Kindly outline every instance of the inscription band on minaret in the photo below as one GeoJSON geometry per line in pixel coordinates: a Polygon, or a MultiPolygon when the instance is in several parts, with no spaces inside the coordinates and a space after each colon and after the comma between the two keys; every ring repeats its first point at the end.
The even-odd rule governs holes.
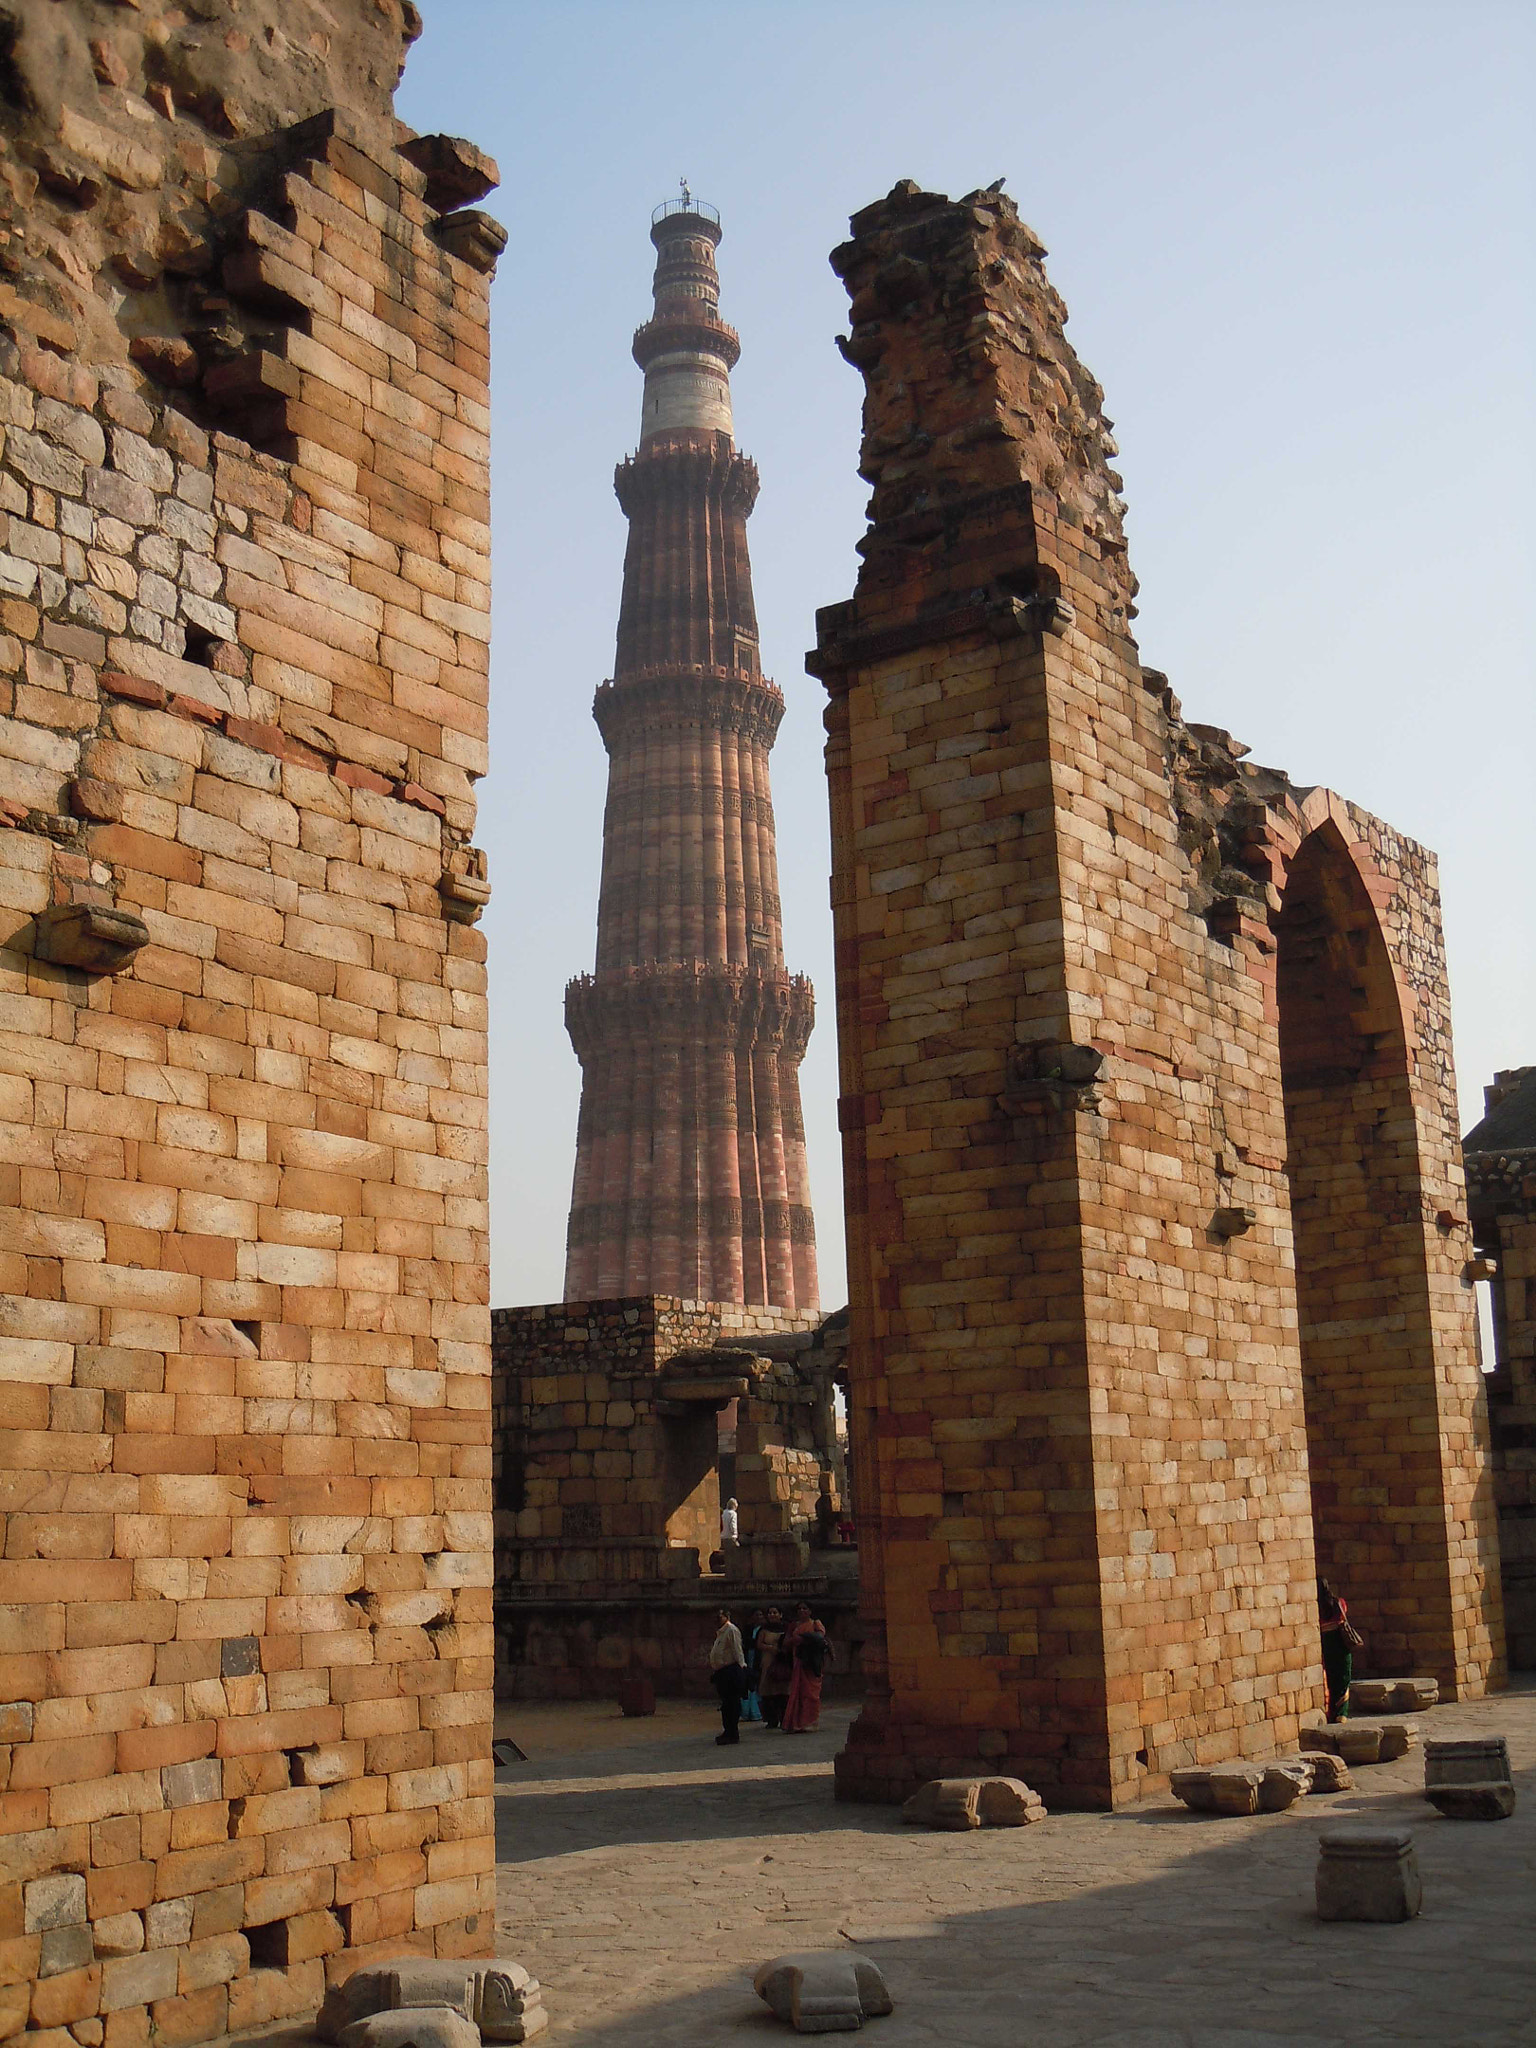
{"type": "Polygon", "coordinates": [[[564,1292],[568,1300],[654,1293],[800,1309],[816,1305],[817,1279],[798,1074],[814,1018],[811,984],[785,968],[768,758],[785,707],[781,692],[762,675],[745,526],[758,492],[757,468],[734,448],[729,378],[741,345],[718,313],[718,215],[687,195],[655,211],[654,315],[634,335],[633,355],[645,374],[639,450],[616,469],[615,489],[630,524],[613,677],[597,690],[593,713],[610,757],[595,971],[568,984],[564,1014],[584,1074],[564,1292]]]}

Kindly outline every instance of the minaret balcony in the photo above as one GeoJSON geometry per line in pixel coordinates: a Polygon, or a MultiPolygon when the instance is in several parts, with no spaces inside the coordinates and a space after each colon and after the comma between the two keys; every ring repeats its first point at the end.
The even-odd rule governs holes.
{"type": "Polygon", "coordinates": [[[634,331],[631,354],[642,371],[658,356],[670,353],[695,353],[709,356],[723,363],[728,371],[736,365],[741,353],[740,337],[732,327],[700,310],[661,311],[634,331]]]}

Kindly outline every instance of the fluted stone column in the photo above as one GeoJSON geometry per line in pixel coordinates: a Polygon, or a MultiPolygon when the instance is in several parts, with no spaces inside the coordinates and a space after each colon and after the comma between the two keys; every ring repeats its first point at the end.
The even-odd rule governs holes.
{"type": "Polygon", "coordinates": [[[797,1073],[814,1019],[811,984],[785,970],[768,758],[785,704],[761,670],[745,525],[759,489],[756,467],[734,449],[729,380],[740,342],[719,317],[714,212],[685,198],[657,210],[654,316],[636,332],[633,355],[645,374],[640,447],[616,472],[616,492],[630,522],[614,675],[598,689],[593,711],[610,757],[595,972],[568,985],[565,1017],[584,1075],[564,1293],[567,1299],[652,1292],[804,1309],[817,1303],[817,1277],[797,1073]]]}

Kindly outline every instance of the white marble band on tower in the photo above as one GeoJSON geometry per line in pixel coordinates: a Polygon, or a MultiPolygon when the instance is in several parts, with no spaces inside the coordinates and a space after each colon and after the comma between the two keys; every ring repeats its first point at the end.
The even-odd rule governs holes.
{"type": "Polygon", "coordinates": [[[719,359],[700,353],[680,351],[655,358],[646,369],[642,405],[641,438],[672,429],[697,428],[734,434],[728,373],[719,359]]]}

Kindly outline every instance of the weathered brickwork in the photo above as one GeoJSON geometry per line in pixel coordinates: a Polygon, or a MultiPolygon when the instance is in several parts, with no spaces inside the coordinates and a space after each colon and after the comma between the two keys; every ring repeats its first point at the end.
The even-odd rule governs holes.
{"type": "MultiPolygon", "coordinates": [[[[8,1425],[0,1457],[0,2030],[114,2048],[194,2041],[304,2008],[370,1952],[483,1950],[493,1925],[490,1732],[492,1657],[484,942],[470,923],[487,891],[471,838],[485,747],[488,624],[487,293],[494,225],[440,212],[432,149],[388,122],[387,83],[377,118],[329,113],[242,145],[265,202],[205,219],[233,340],[190,368],[176,406],[145,383],[97,303],[71,305],[45,229],[13,212],[5,232],[33,261],[0,348],[0,1231],[0,1364],[8,1425]]],[[[102,85],[101,131],[137,120],[158,149],[189,128],[188,110],[102,85]]],[[[67,41],[105,23],[110,71],[120,11],[84,1],[44,10],[67,41]]],[[[399,60],[401,9],[356,7],[392,35],[388,83],[399,60]]],[[[83,243],[112,251],[108,200],[83,243]]]]}
{"type": "Polygon", "coordinates": [[[656,210],[654,316],[635,333],[634,356],[645,372],[640,449],[616,471],[615,488],[630,524],[613,678],[598,689],[593,711],[610,757],[595,972],[568,985],[565,1020],[584,1071],[564,1287],[570,1300],[659,1293],[805,1309],[817,1304],[815,1247],[798,1076],[814,1017],[811,984],[785,968],[768,758],[785,708],[782,694],[762,673],[746,533],[759,475],[732,442],[729,375],[741,346],[718,312],[717,215],[685,198],[656,210]]]}
{"type": "Polygon", "coordinates": [[[1536,1670],[1536,1066],[1501,1072],[1485,1091],[1486,1114],[1465,1140],[1469,1211],[1479,1255],[1478,1273],[1492,1282],[1494,1368],[1488,1381],[1501,1560],[1510,1666],[1523,1671],[1536,1670]]]}
{"type": "Polygon", "coordinates": [[[1503,1658],[1483,1401],[1475,1354],[1437,896],[1430,857],[1325,791],[1295,789],[1212,728],[1186,724],[1163,677],[1142,669],[1103,394],[1073,354],[1034,239],[997,192],[952,202],[904,184],[860,215],[834,261],[853,299],[847,356],[866,376],[862,473],[875,485],[856,598],[822,612],[812,669],[827,681],[851,1318],[849,1397],[871,1699],[837,1768],[842,1796],[891,1799],[928,1777],[985,1767],[1016,1772],[1057,1802],[1107,1806],[1140,1796],[1180,1764],[1271,1753],[1322,1703],[1313,1577],[1320,1561],[1342,1578],[1380,1671],[1433,1671],[1453,1694],[1499,1682],[1503,1658]]]}
{"type": "Polygon", "coordinates": [[[497,1310],[492,1314],[498,1690],[510,1697],[611,1697],[625,1674],[638,1671],[668,1690],[697,1692],[718,1603],[813,1597],[850,1619],[853,1603],[852,1552],[832,1585],[828,1549],[847,1501],[833,1390],[843,1365],[842,1319],[801,1311],[651,1297],[497,1310]],[[720,1550],[722,1424],[731,1437],[740,1542],[720,1550]]]}

